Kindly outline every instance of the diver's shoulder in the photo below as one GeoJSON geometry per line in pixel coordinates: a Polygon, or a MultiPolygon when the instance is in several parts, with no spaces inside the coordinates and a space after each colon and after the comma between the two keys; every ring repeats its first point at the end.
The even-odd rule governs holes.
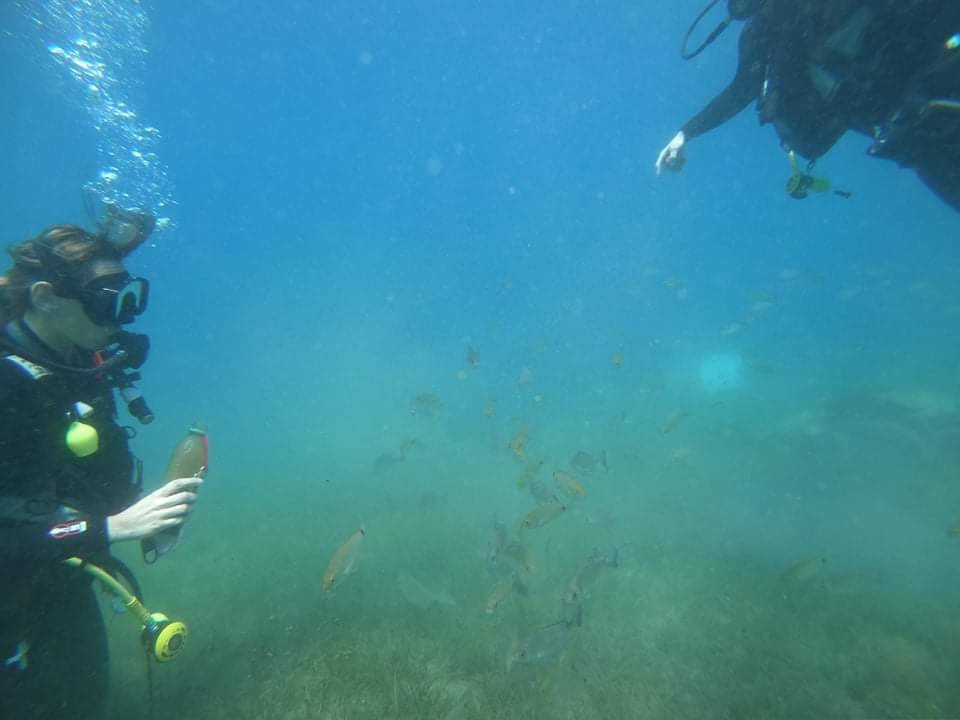
{"type": "Polygon", "coordinates": [[[43,365],[28,359],[9,350],[1,350],[0,355],[0,398],[4,398],[33,386],[40,387],[39,382],[51,377],[55,374],[52,370],[43,365]]]}
{"type": "Polygon", "coordinates": [[[15,373],[16,375],[34,380],[39,380],[45,377],[54,375],[54,371],[41,363],[37,362],[15,352],[9,351],[2,351],[0,354],[0,362],[7,371],[15,373]]]}

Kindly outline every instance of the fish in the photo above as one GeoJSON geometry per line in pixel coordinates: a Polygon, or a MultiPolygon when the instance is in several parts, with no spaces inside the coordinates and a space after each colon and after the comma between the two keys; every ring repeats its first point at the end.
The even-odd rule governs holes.
{"type": "Polygon", "coordinates": [[[661,428],[661,433],[665,435],[670,433],[688,413],[681,409],[677,409],[670,414],[661,428]]]}
{"type": "Polygon", "coordinates": [[[430,490],[420,493],[417,503],[421,509],[431,509],[445,502],[448,497],[445,493],[439,493],[430,490]]]}
{"type": "Polygon", "coordinates": [[[611,357],[611,362],[613,367],[617,369],[622,368],[624,360],[622,353],[616,350],[611,357]]]}
{"type": "Polygon", "coordinates": [[[509,535],[505,523],[495,520],[493,528],[493,537],[489,545],[488,559],[493,560],[497,559],[504,548],[510,541],[509,535]]]}
{"type": "Polygon", "coordinates": [[[673,290],[682,290],[686,289],[686,283],[680,278],[674,275],[670,275],[663,280],[664,287],[673,290]]]}
{"type": "Polygon", "coordinates": [[[532,665],[550,662],[560,657],[569,646],[573,625],[561,620],[534,630],[523,642],[516,643],[508,655],[506,666],[508,672],[516,665],[532,665]]]}
{"type": "Polygon", "coordinates": [[[517,579],[515,574],[511,573],[500,580],[486,600],[484,613],[489,614],[493,614],[500,605],[511,595],[514,590],[517,579]]]}
{"type": "Polygon", "coordinates": [[[560,470],[555,470],[553,474],[554,483],[566,494],[572,497],[574,496],[585,497],[587,493],[585,489],[573,474],[560,470]]]}
{"type": "Polygon", "coordinates": [[[543,458],[538,459],[533,462],[529,462],[523,466],[523,470],[520,471],[520,475],[517,479],[517,487],[521,488],[525,486],[536,477],[542,467],[544,462],[543,458]]]}
{"type": "Polygon", "coordinates": [[[602,467],[606,471],[608,470],[607,463],[606,452],[602,450],[597,458],[587,452],[582,450],[578,450],[571,459],[569,465],[576,472],[583,474],[592,474],[598,467],[602,467]]]}
{"type": "Polygon", "coordinates": [[[509,446],[515,457],[522,461],[526,461],[526,448],[528,437],[528,428],[524,426],[519,430],[509,446]]]}
{"type": "Polygon", "coordinates": [[[790,566],[780,574],[778,581],[783,584],[792,585],[800,585],[805,584],[811,581],[819,575],[823,567],[827,563],[827,559],[823,557],[815,557],[800,561],[790,566]]]}
{"type": "Polygon", "coordinates": [[[478,354],[472,346],[468,346],[466,354],[466,362],[469,367],[476,367],[479,363],[478,354]]]}
{"type": "Polygon", "coordinates": [[[486,398],[483,408],[483,414],[487,417],[493,417],[495,413],[496,407],[496,399],[492,396],[486,398]]]}
{"type": "Polygon", "coordinates": [[[390,469],[404,461],[406,456],[401,452],[389,450],[379,455],[374,462],[373,467],[375,472],[383,472],[390,469]]]}
{"type": "Polygon", "coordinates": [[[564,603],[577,603],[581,601],[586,590],[593,583],[604,568],[620,568],[620,553],[622,549],[632,543],[625,543],[613,547],[605,553],[595,548],[590,556],[580,564],[575,574],[567,584],[562,596],[564,603]]]}
{"type": "Polygon", "coordinates": [[[516,484],[519,489],[525,487],[534,480],[540,469],[543,465],[545,461],[542,458],[536,461],[526,463],[517,479],[516,484]]]}
{"type": "Polygon", "coordinates": [[[517,384],[522,386],[527,384],[531,382],[532,378],[532,370],[528,367],[523,367],[520,372],[518,378],[517,384]]]}
{"type": "Polygon", "coordinates": [[[518,530],[527,530],[541,527],[551,522],[568,509],[568,506],[555,499],[553,501],[542,504],[525,515],[521,521],[518,530]]]}
{"type": "Polygon", "coordinates": [[[947,528],[946,533],[947,537],[960,537],[960,520],[957,520],[953,525],[947,528]]]}
{"type": "Polygon", "coordinates": [[[502,562],[504,555],[504,549],[508,546],[511,541],[511,537],[506,525],[499,521],[495,521],[493,529],[493,535],[488,543],[486,556],[488,573],[492,576],[499,577],[513,572],[509,563],[502,562]]]}
{"type": "Polygon", "coordinates": [[[378,456],[374,462],[373,467],[375,472],[383,472],[391,469],[405,460],[409,451],[416,448],[421,444],[415,439],[410,439],[405,441],[395,450],[389,450],[385,451],[378,456]]]}
{"type": "Polygon", "coordinates": [[[529,574],[532,575],[536,573],[535,565],[531,557],[527,547],[518,541],[514,540],[505,545],[502,550],[502,554],[512,560],[529,574]]]}
{"type": "Polygon", "coordinates": [[[365,528],[363,525],[351,534],[334,553],[328,563],[323,576],[323,585],[324,591],[329,592],[335,587],[341,578],[350,572],[355,562],[366,534],[365,528]]]}
{"type": "Polygon", "coordinates": [[[412,402],[411,414],[420,415],[427,417],[431,417],[441,410],[443,403],[442,399],[437,394],[430,392],[419,393],[412,402]]]}
{"type": "Polygon", "coordinates": [[[531,496],[538,505],[542,505],[552,503],[559,502],[557,495],[543,482],[532,476],[527,485],[531,496]]]}
{"type": "Polygon", "coordinates": [[[582,627],[583,605],[579,596],[571,596],[565,593],[561,596],[560,619],[570,627],[582,627]]]}

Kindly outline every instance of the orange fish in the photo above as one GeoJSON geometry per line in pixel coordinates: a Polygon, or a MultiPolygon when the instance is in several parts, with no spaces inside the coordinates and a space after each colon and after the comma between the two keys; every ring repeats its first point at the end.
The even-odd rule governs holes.
{"type": "Polygon", "coordinates": [[[365,528],[361,526],[349,536],[345,542],[334,553],[327,565],[323,578],[323,589],[328,592],[332,590],[342,576],[349,574],[358,555],[360,548],[365,537],[365,528]]]}
{"type": "Polygon", "coordinates": [[[522,461],[525,461],[527,456],[525,451],[528,437],[528,430],[526,426],[523,426],[511,442],[510,447],[515,457],[522,461]]]}

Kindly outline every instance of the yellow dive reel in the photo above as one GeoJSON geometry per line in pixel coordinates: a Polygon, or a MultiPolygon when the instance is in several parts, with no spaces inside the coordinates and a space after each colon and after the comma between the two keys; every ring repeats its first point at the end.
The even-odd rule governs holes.
{"type": "MultiPolygon", "coordinates": [[[[796,155],[792,149],[787,152],[791,168],[791,174],[786,183],[785,190],[789,196],[795,199],[805,199],[811,193],[821,193],[831,191],[830,181],[824,177],[816,177],[801,168],[796,155]]],[[[833,189],[833,194],[848,199],[852,196],[849,191],[833,189]]],[[[807,170],[813,170],[813,161],[807,165],[807,170]]]]}
{"type": "Polygon", "coordinates": [[[188,636],[187,626],[182,621],[172,621],[163,613],[151,613],[143,606],[142,602],[108,572],[77,557],[72,557],[62,561],[67,565],[81,569],[97,580],[110,592],[122,601],[124,605],[141,623],[141,640],[149,655],[159,662],[167,662],[174,659],[182,650],[188,636]]]}

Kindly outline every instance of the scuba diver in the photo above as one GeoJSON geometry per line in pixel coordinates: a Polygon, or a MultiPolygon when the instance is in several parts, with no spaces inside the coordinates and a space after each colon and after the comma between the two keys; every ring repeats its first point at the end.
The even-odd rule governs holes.
{"type": "Polygon", "coordinates": [[[827,189],[828,183],[801,170],[796,156],[806,158],[808,170],[849,129],[874,139],[869,155],[888,158],[914,170],[923,182],[953,207],[960,210],[960,32],[960,3],[937,0],[727,0],[728,16],[692,51],[686,46],[697,25],[721,0],[711,0],[685,34],[682,56],[690,60],[706,48],[734,21],[744,21],[734,81],[683,126],[657,156],[655,170],[682,170],[687,142],[725,123],[755,100],[760,124],[773,124],[794,169],[786,188],[793,197],[806,197],[806,191],[827,189]]]}
{"type": "Polygon", "coordinates": [[[144,624],[144,642],[162,636],[156,652],[174,652],[185,637],[185,627],[146,610],[115,576],[134,582],[110,553],[111,543],[147,539],[185,523],[196,497],[200,477],[180,478],[141,498],[141,467],[127,444],[136,431],[119,423],[113,389],[117,388],[141,423],[153,418],[133,382],[148,350],[147,337],[122,330],[147,309],[149,282],[130,275],[122,262],[153,230],[152,215],[111,208],[100,231],[93,234],[75,225],[57,225],[9,249],[14,264],[0,279],[0,575],[0,718],[105,718],[108,677],[107,639],[91,578],[99,578],[144,624]]]}

